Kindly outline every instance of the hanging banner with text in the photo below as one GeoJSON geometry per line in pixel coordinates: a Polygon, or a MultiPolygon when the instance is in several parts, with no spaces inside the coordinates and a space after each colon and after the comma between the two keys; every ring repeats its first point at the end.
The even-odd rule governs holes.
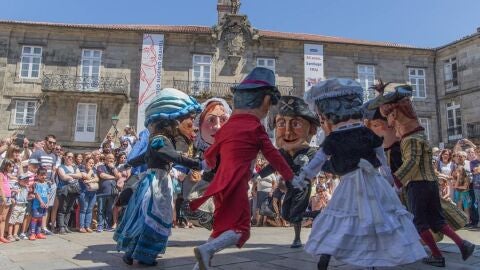
{"type": "Polygon", "coordinates": [[[323,55],[323,45],[311,44],[304,44],[304,66],[305,86],[304,90],[306,91],[310,89],[314,85],[325,78],[324,76],[323,55]]]}
{"type": "Polygon", "coordinates": [[[140,73],[140,81],[138,103],[137,126],[137,133],[144,129],[145,111],[146,108],[161,89],[163,57],[164,38],[164,34],[143,34],[143,40],[140,73]]]}
{"type": "MultiPolygon", "coordinates": [[[[312,86],[325,79],[324,74],[324,67],[323,62],[324,58],[323,53],[323,45],[311,44],[304,44],[304,67],[305,85],[304,90],[308,91],[312,86]]],[[[310,145],[317,147],[324,141],[325,135],[323,131],[319,128],[316,135],[311,139],[310,145]]]]}

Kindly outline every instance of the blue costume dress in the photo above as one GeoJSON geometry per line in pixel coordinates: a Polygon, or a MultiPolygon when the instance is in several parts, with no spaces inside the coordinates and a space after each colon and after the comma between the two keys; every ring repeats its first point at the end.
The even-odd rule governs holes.
{"type": "Polygon", "coordinates": [[[150,139],[147,150],[144,154],[130,161],[129,165],[136,166],[146,162],[148,168],[131,200],[130,200],[123,219],[114,235],[114,239],[117,243],[117,249],[125,252],[127,256],[131,258],[147,264],[154,264],[156,259],[157,255],[165,253],[169,235],[170,237],[173,218],[172,200],[173,196],[173,188],[168,173],[171,169],[172,163],[179,164],[194,169],[201,170],[201,161],[185,157],[176,151],[174,141],[167,137],[162,135],[157,135],[150,139]]]}

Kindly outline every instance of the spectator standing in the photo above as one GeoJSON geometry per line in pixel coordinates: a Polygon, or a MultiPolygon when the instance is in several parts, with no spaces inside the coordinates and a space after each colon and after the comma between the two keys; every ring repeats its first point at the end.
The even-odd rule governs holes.
{"type": "Polygon", "coordinates": [[[105,229],[110,230],[113,222],[113,211],[112,213],[115,198],[118,194],[118,190],[116,187],[116,182],[121,177],[115,165],[115,158],[113,154],[107,154],[105,157],[105,164],[98,167],[97,172],[99,176],[100,182],[100,186],[97,195],[98,221],[97,232],[101,232],[105,229]]]}
{"type": "MultiPolygon", "coordinates": [[[[116,182],[116,187],[119,193],[123,190],[126,180],[130,177],[131,173],[130,174],[131,169],[130,168],[126,169],[124,166],[126,163],[127,157],[126,153],[121,152],[117,157],[117,164],[116,168],[119,173],[119,177],[117,181],[116,182]]],[[[113,223],[111,229],[114,230],[116,229],[118,223],[118,219],[120,211],[122,207],[120,206],[114,206],[112,216],[113,214],[113,223]]]]}
{"type": "Polygon", "coordinates": [[[455,188],[459,194],[458,198],[456,202],[457,206],[464,211],[468,218],[469,220],[470,218],[470,204],[472,203],[469,192],[470,179],[469,173],[465,167],[460,165],[456,168],[454,172],[454,176],[456,179],[456,183],[455,188]]]}
{"type": "Polygon", "coordinates": [[[28,188],[27,205],[26,210],[25,217],[23,221],[21,232],[19,236],[21,240],[28,240],[27,233],[31,220],[33,200],[35,198],[34,189],[35,180],[37,177],[37,173],[39,168],[40,162],[36,159],[31,159],[28,161],[28,165],[26,174],[28,177],[27,190],[28,188]]]}
{"type": "Polygon", "coordinates": [[[123,141],[127,140],[130,146],[133,146],[136,142],[138,139],[138,137],[134,129],[128,125],[124,128],[125,135],[122,136],[121,135],[120,140],[123,141]]]}
{"type": "Polygon", "coordinates": [[[0,166],[0,243],[9,243],[10,241],[4,238],[6,224],[7,222],[6,220],[9,209],[12,202],[11,195],[11,190],[9,184],[8,174],[12,172],[14,165],[13,161],[7,159],[2,162],[0,166]]]}
{"type": "Polygon", "coordinates": [[[71,152],[66,152],[64,158],[63,163],[58,169],[58,185],[57,196],[58,202],[57,225],[59,228],[59,234],[72,233],[68,226],[70,218],[70,214],[73,209],[74,204],[79,195],[80,191],[80,187],[79,180],[82,179],[82,175],[79,170],[74,164],[74,154],[71,152]]]}
{"type": "MultiPolygon", "coordinates": [[[[480,147],[475,148],[475,159],[471,160],[470,164],[472,175],[472,183],[474,195],[475,202],[477,207],[477,216],[480,217],[480,147]]],[[[477,220],[476,224],[471,224],[474,226],[479,229],[480,222],[477,220]]]]}
{"type": "Polygon", "coordinates": [[[95,163],[93,158],[91,157],[85,160],[85,167],[81,170],[82,174],[82,181],[80,181],[81,190],[79,198],[80,208],[80,217],[79,215],[80,223],[80,233],[89,233],[93,232],[91,228],[93,208],[95,204],[96,200],[96,193],[99,188],[99,180],[96,171],[94,167],[95,163]]]}

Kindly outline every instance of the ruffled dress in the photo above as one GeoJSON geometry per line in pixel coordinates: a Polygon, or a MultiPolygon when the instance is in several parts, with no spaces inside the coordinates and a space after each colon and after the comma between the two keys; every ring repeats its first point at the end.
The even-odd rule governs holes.
{"type": "Polygon", "coordinates": [[[413,217],[401,203],[390,183],[379,173],[380,161],[375,156],[374,148],[381,147],[381,139],[364,127],[358,127],[350,129],[332,132],[327,138],[312,162],[303,169],[308,174],[317,172],[320,167],[325,170],[333,171],[340,175],[341,180],[326,208],[315,218],[309,238],[305,246],[305,250],[312,255],[328,254],[341,261],[349,264],[364,267],[384,267],[395,266],[412,263],[427,256],[419,240],[420,238],[412,221],[413,217]]]}

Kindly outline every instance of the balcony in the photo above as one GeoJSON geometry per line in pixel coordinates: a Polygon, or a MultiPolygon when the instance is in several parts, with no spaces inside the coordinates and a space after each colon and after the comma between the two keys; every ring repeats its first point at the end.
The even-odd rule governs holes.
{"type": "Polygon", "coordinates": [[[128,96],[129,83],[126,77],[101,77],[79,76],[52,74],[43,74],[42,85],[42,91],[67,92],[81,93],[79,92],[97,93],[118,94],[128,96]]]}
{"type": "Polygon", "coordinates": [[[447,128],[447,134],[449,143],[450,142],[458,140],[463,138],[462,130],[462,126],[457,126],[455,127],[447,128]]]}
{"type": "MultiPolygon", "coordinates": [[[[214,97],[227,98],[232,97],[231,88],[239,83],[214,82],[202,81],[195,81],[175,80],[172,81],[167,81],[165,85],[170,85],[175,88],[197,98],[209,98],[214,97]]],[[[277,86],[282,95],[293,95],[296,88],[292,86],[277,86]]]]}
{"type": "Polygon", "coordinates": [[[467,126],[467,134],[468,138],[475,139],[480,139],[480,122],[477,122],[473,123],[468,123],[467,126]]]}

